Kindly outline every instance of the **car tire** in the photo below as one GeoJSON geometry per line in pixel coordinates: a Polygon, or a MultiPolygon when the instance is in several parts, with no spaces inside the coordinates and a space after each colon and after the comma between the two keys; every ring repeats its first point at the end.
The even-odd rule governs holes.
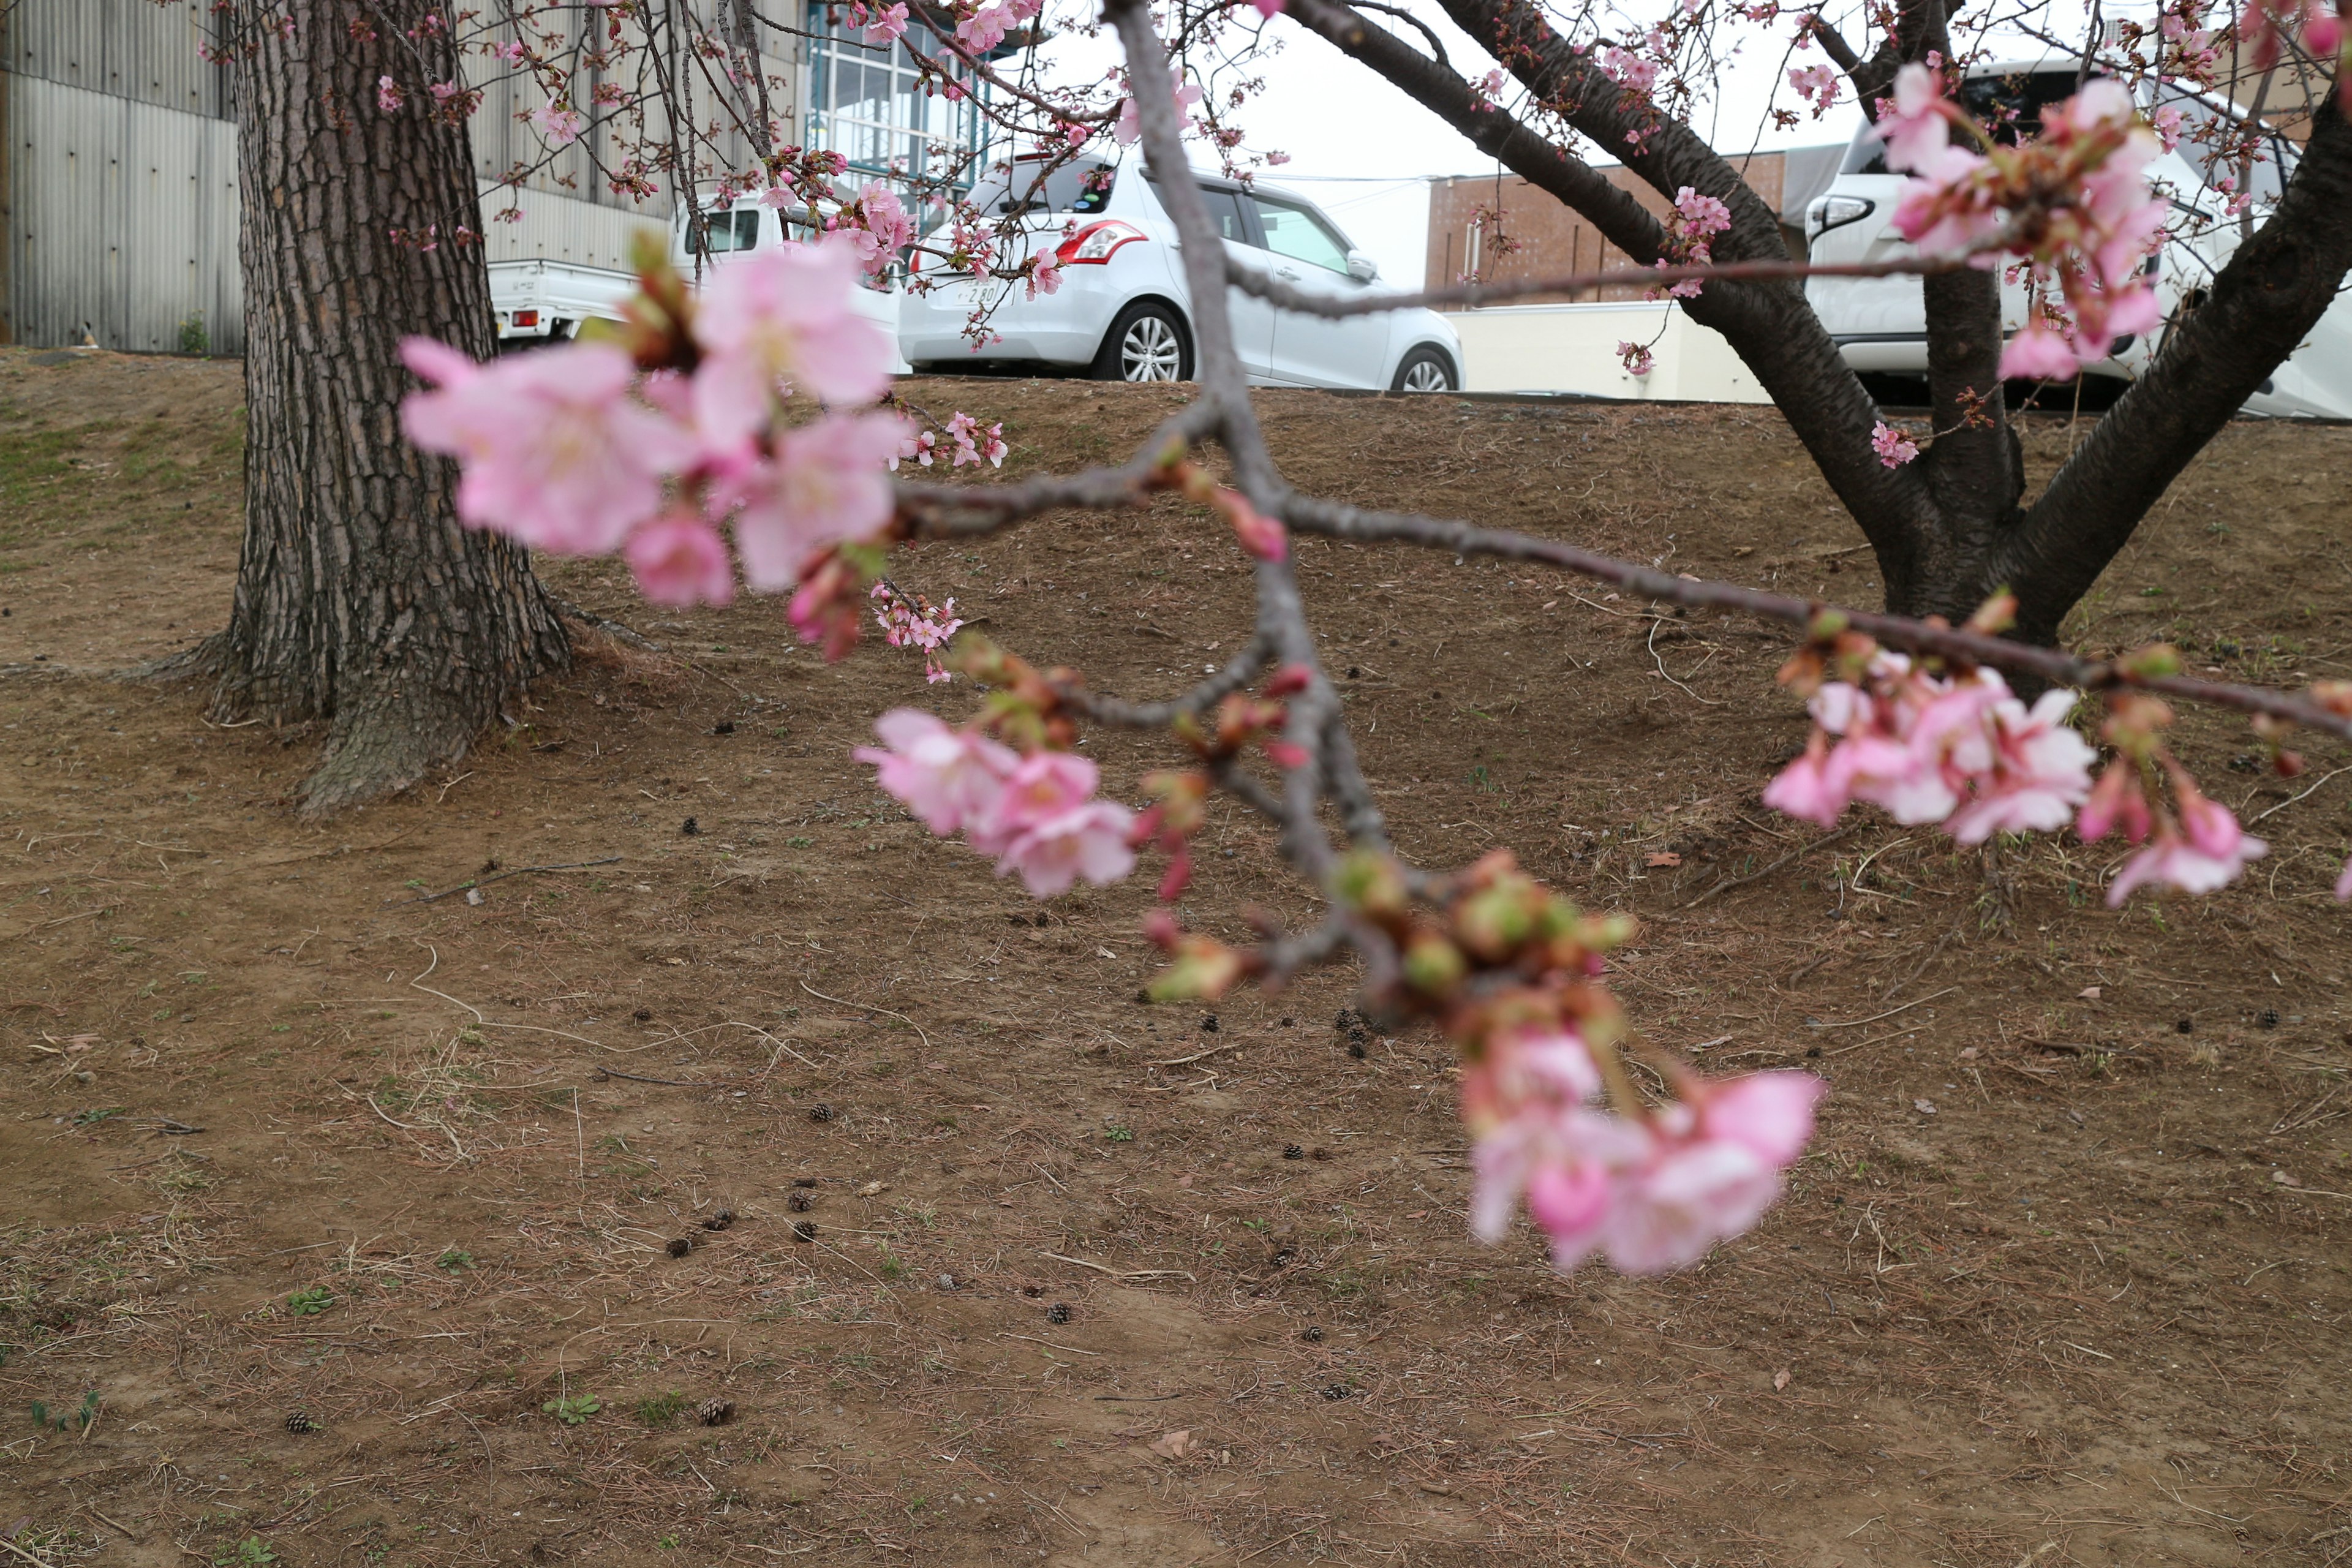
{"type": "Polygon", "coordinates": [[[1460,379],[1449,356],[1434,347],[1422,346],[1410,351],[1400,365],[1391,386],[1391,392],[1415,394],[1460,391],[1460,379]]]}
{"type": "Polygon", "coordinates": [[[1139,300],[1123,309],[1106,333],[1089,373],[1094,380],[1139,383],[1190,381],[1193,374],[1193,353],[1185,325],[1174,308],[1158,300],[1139,300]]]}

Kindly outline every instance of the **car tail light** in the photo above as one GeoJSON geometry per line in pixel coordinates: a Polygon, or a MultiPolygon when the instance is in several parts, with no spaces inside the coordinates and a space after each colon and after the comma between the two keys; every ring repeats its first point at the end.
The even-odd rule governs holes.
{"type": "Polygon", "coordinates": [[[1817,236],[1858,220],[1874,212],[1875,204],[1865,198],[1843,195],[1818,197],[1811,204],[1808,215],[1813,233],[1817,236]]]}
{"type": "Polygon", "coordinates": [[[535,329],[539,324],[539,312],[535,310],[522,310],[512,312],[511,324],[517,330],[535,329]]]}
{"type": "Polygon", "coordinates": [[[1133,225],[1116,219],[1097,222],[1078,230],[1061,244],[1056,252],[1057,263],[1062,266],[1107,263],[1117,250],[1129,242],[1145,240],[1148,237],[1133,225]]]}

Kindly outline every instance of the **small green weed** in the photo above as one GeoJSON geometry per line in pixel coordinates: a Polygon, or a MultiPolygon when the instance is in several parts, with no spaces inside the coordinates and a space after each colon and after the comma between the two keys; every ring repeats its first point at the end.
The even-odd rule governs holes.
{"type": "Polygon", "coordinates": [[[551,1399],[542,1404],[542,1412],[552,1415],[568,1427],[582,1425],[602,1410],[601,1401],[593,1395],[580,1395],[551,1399]]]}
{"type": "Polygon", "coordinates": [[[69,1413],[53,1415],[45,1403],[37,1400],[30,1402],[29,1412],[37,1426],[60,1432],[79,1430],[87,1431],[95,1421],[100,1401],[96,1389],[85,1393],[78,1408],[69,1413]]]}
{"type": "Polygon", "coordinates": [[[127,1108],[120,1107],[106,1108],[91,1108],[79,1113],[73,1118],[72,1125],[79,1128],[86,1128],[96,1125],[109,1119],[125,1114],[127,1108]]]}
{"type": "Polygon", "coordinates": [[[278,1554],[257,1536],[249,1536],[233,1546],[226,1546],[216,1551],[213,1558],[214,1568],[259,1568],[279,1562],[278,1554]]]}
{"type": "Polygon", "coordinates": [[[316,1286],[290,1293],[286,1300],[287,1308],[292,1315],[299,1317],[314,1316],[322,1313],[336,1299],[334,1293],[324,1286],[316,1286]]]}
{"type": "Polygon", "coordinates": [[[645,1426],[656,1427],[670,1425],[685,1410],[688,1401],[682,1394],[673,1389],[657,1395],[650,1395],[639,1400],[635,1408],[636,1419],[645,1426]]]}
{"type": "Polygon", "coordinates": [[[436,1259],[436,1266],[446,1272],[454,1273],[475,1267],[475,1258],[470,1252],[454,1247],[446,1250],[436,1259]]]}

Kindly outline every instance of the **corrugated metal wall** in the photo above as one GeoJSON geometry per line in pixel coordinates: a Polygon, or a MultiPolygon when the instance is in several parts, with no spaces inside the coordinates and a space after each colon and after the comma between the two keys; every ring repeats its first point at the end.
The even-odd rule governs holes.
{"type": "Polygon", "coordinates": [[[79,342],[85,321],[100,346],[136,352],[176,351],[183,322],[201,312],[215,353],[242,352],[242,325],[237,241],[236,132],[231,123],[21,74],[11,82],[8,101],[11,205],[6,215],[12,336],[19,342],[47,346],[79,342]]]}
{"type": "MultiPolygon", "coordinates": [[[[5,145],[0,147],[0,237],[7,251],[0,274],[0,340],[48,347],[79,342],[85,321],[101,346],[136,352],[176,351],[183,322],[201,312],[213,353],[243,352],[234,72],[200,58],[202,4],[159,5],[148,0],[0,0],[0,72],[5,72],[5,145]]],[[[642,205],[604,186],[583,151],[572,150],[526,180],[518,223],[485,223],[488,259],[547,258],[603,267],[625,267],[632,233],[644,226],[666,227],[673,210],[667,193],[642,205]]],[[[534,84],[509,80],[489,83],[471,129],[489,216],[509,204],[491,184],[500,174],[541,156],[537,137],[517,120],[541,102],[534,84]]],[[[796,59],[767,55],[766,68],[785,85],[797,81],[796,59]]],[[[781,91],[772,109],[787,129],[794,125],[795,91],[781,91]]],[[[619,157],[607,126],[591,130],[608,163],[619,157]]],[[[724,146],[724,157],[740,162],[744,149],[724,146]]]]}

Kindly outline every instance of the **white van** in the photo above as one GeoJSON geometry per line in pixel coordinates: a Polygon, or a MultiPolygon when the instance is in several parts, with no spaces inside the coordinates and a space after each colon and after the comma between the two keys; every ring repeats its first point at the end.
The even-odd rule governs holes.
{"type": "MultiPolygon", "coordinates": [[[[2182,110],[2179,144],[2149,165],[2149,177],[2171,194],[2180,235],[2165,245],[2152,264],[2168,323],[2194,308],[2242,239],[2241,221],[2226,213],[2230,196],[2214,183],[2241,171],[2213,158],[2213,126],[2243,121],[2244,113],[2224,100],[2168,85],[2142,92],[2144,110],[2182,110]]],[[[1806,296],[1850,364],[1858,371],[1924,377],[1927,363],[1922,284],[1915,274],[1876,278],[1811,277],[1806,296]]],[[[1857,130],[1836,178],[1808,207],[1804,220],[1811,261],[1838,263],[1872,262],[1912,250],[1889,224],[1910,177],[1888,171],[1875,130],[1865,121],[1857,130]]],[[[2248,414],[2352,418],[2352,299],[2340,294],[2306,342],[2244,405],[2248,414]]],[[[2010,117],[2002,136],[2031,136],[2039,132],[2042,111],[2075,93],[2080,63],[2056,58],[1973,67],[1960,89],[1963,101],[1981,121],[2010,117]]],[[[2269,216],[2298,154],[2291,142],[2271,134],[2267,157],[2251,169],[2252,216],[2256,225],[2269,216]]],[[[2154,357],[2165,328],[2142,338],[2121,338],[2088,374],[2129,380],[2154,357]]],[[[2011,335],[2023,324],[2028,296],[2021,281],[2002,287],[2004,332],[2011,335]]]]}

